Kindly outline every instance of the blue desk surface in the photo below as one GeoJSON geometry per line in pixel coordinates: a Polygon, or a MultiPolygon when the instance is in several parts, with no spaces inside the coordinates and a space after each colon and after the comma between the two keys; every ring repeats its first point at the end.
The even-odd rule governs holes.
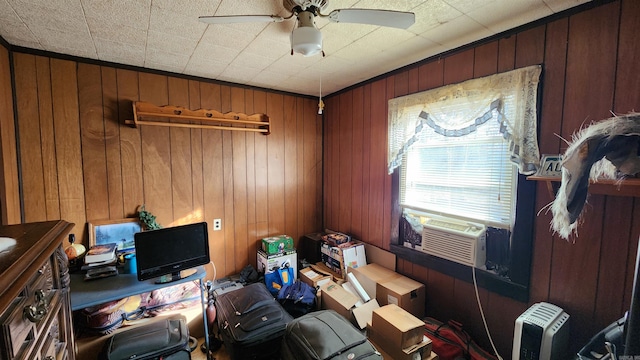
{"type": "Polygon", "coordinates": [[[72,310],[79,310],[84,308],[101,304],[111,301],[118,300],[130,296],[150,291],[191,281],[203,279],[206,275],[205,267],[199,266],[195,274],[176,281],[160,284],[156,284],[154,279],[145,281],[137,281],[137,274],[120,274],[116,276],[90,280],[84,280],[84,273],[71,274],[70,290],[71,306],[72,310]]]}

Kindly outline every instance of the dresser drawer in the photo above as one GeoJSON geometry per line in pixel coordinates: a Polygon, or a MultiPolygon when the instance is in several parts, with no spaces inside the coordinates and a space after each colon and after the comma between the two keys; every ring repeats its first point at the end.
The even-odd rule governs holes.
{"type": "Polygon", "coordinates": [[[60,308],[60,298],[59,291],[54,286],[52,261],[49,257],[32,276],[20,294],[0,319],[0,330],[2,338],[2,358],[13,359],[19,359],[28,357],[35,358],[42,358],[31,353],[37,338],[42,341],[40,334],[49,326],[53,312],[60,308]]]}
{"type": "Polygon", "coordinates": [[[60,220],[10,225],[0,225],[0,235],[15,238],[17,244],[0,257],[0,278],[3,284],[0,288],[0,360],[75,360],[75,345],[71,315],[69,285],[68,260],[61,245],[75,224],[60,220]]]}
{"type": "Polygon", "coordinates": [[[35,324],[23,316],[23,309],[31,304],[31,300],[25,297],[21,298],[17,303],[16,301],[10,311],[5,312],[5,316],[0,321],[0,327],[2,334],[2,338],[3,344],[2,349],[3,351],[2,358],[11,359],[20,357],[29,349],[30,345],[34,342],[36,329],[35,324]]]}
{"type": "Polygon", "coordinates": [[[64,336],[60,331],[60,321],[64,321],[63,317],[64,313],[62,310],[61,304],[58,300],[52,308],[52,312],[47,322],[43,333],[39,336],[41,344],[36,347],[40,355],[40,359],[63,359],[66,351],[64,336]]]}

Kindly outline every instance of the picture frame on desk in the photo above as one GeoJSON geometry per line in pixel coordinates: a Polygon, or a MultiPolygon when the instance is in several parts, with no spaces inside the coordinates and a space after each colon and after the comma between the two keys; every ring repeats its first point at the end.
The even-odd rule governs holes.
{"type": "Polygon", "coordinates": [[[119,219],[99,220],[88,222],[89,244],[89,248],[98,245],[109,243],[116,243],[118,246],[117,253],[131,253],[135,251],[134,234],[138,232],[145,231],[138,218],[126,218],[124,219],[119,219]]]}

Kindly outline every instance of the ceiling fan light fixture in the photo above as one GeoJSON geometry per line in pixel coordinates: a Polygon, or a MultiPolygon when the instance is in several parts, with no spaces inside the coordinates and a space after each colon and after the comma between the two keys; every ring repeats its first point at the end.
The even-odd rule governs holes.
{"type": "Polygon", "coordinates": [[[294,30],[291,35],[291,45],[294,52],[299,53],[306,57],[315,55],[322,51],[322,33],[316,28],[312,26],[306,26],[304,27],[299,27],[294,30]]]}

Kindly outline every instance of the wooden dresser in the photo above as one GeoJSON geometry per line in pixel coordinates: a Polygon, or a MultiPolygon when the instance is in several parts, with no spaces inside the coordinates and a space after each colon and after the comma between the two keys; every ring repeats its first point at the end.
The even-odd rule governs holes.
{"type": "Polygon", "coordinates": [[[63,220],[4,226],[0,226],[0,237],[9,237],[17,240],[17,244],[0,254],[0,359],[59,360],[75,360],[75,350],[69,289],[70,280],[68,271],[67,258],[61,245],[74,225],[63,220]]]}

